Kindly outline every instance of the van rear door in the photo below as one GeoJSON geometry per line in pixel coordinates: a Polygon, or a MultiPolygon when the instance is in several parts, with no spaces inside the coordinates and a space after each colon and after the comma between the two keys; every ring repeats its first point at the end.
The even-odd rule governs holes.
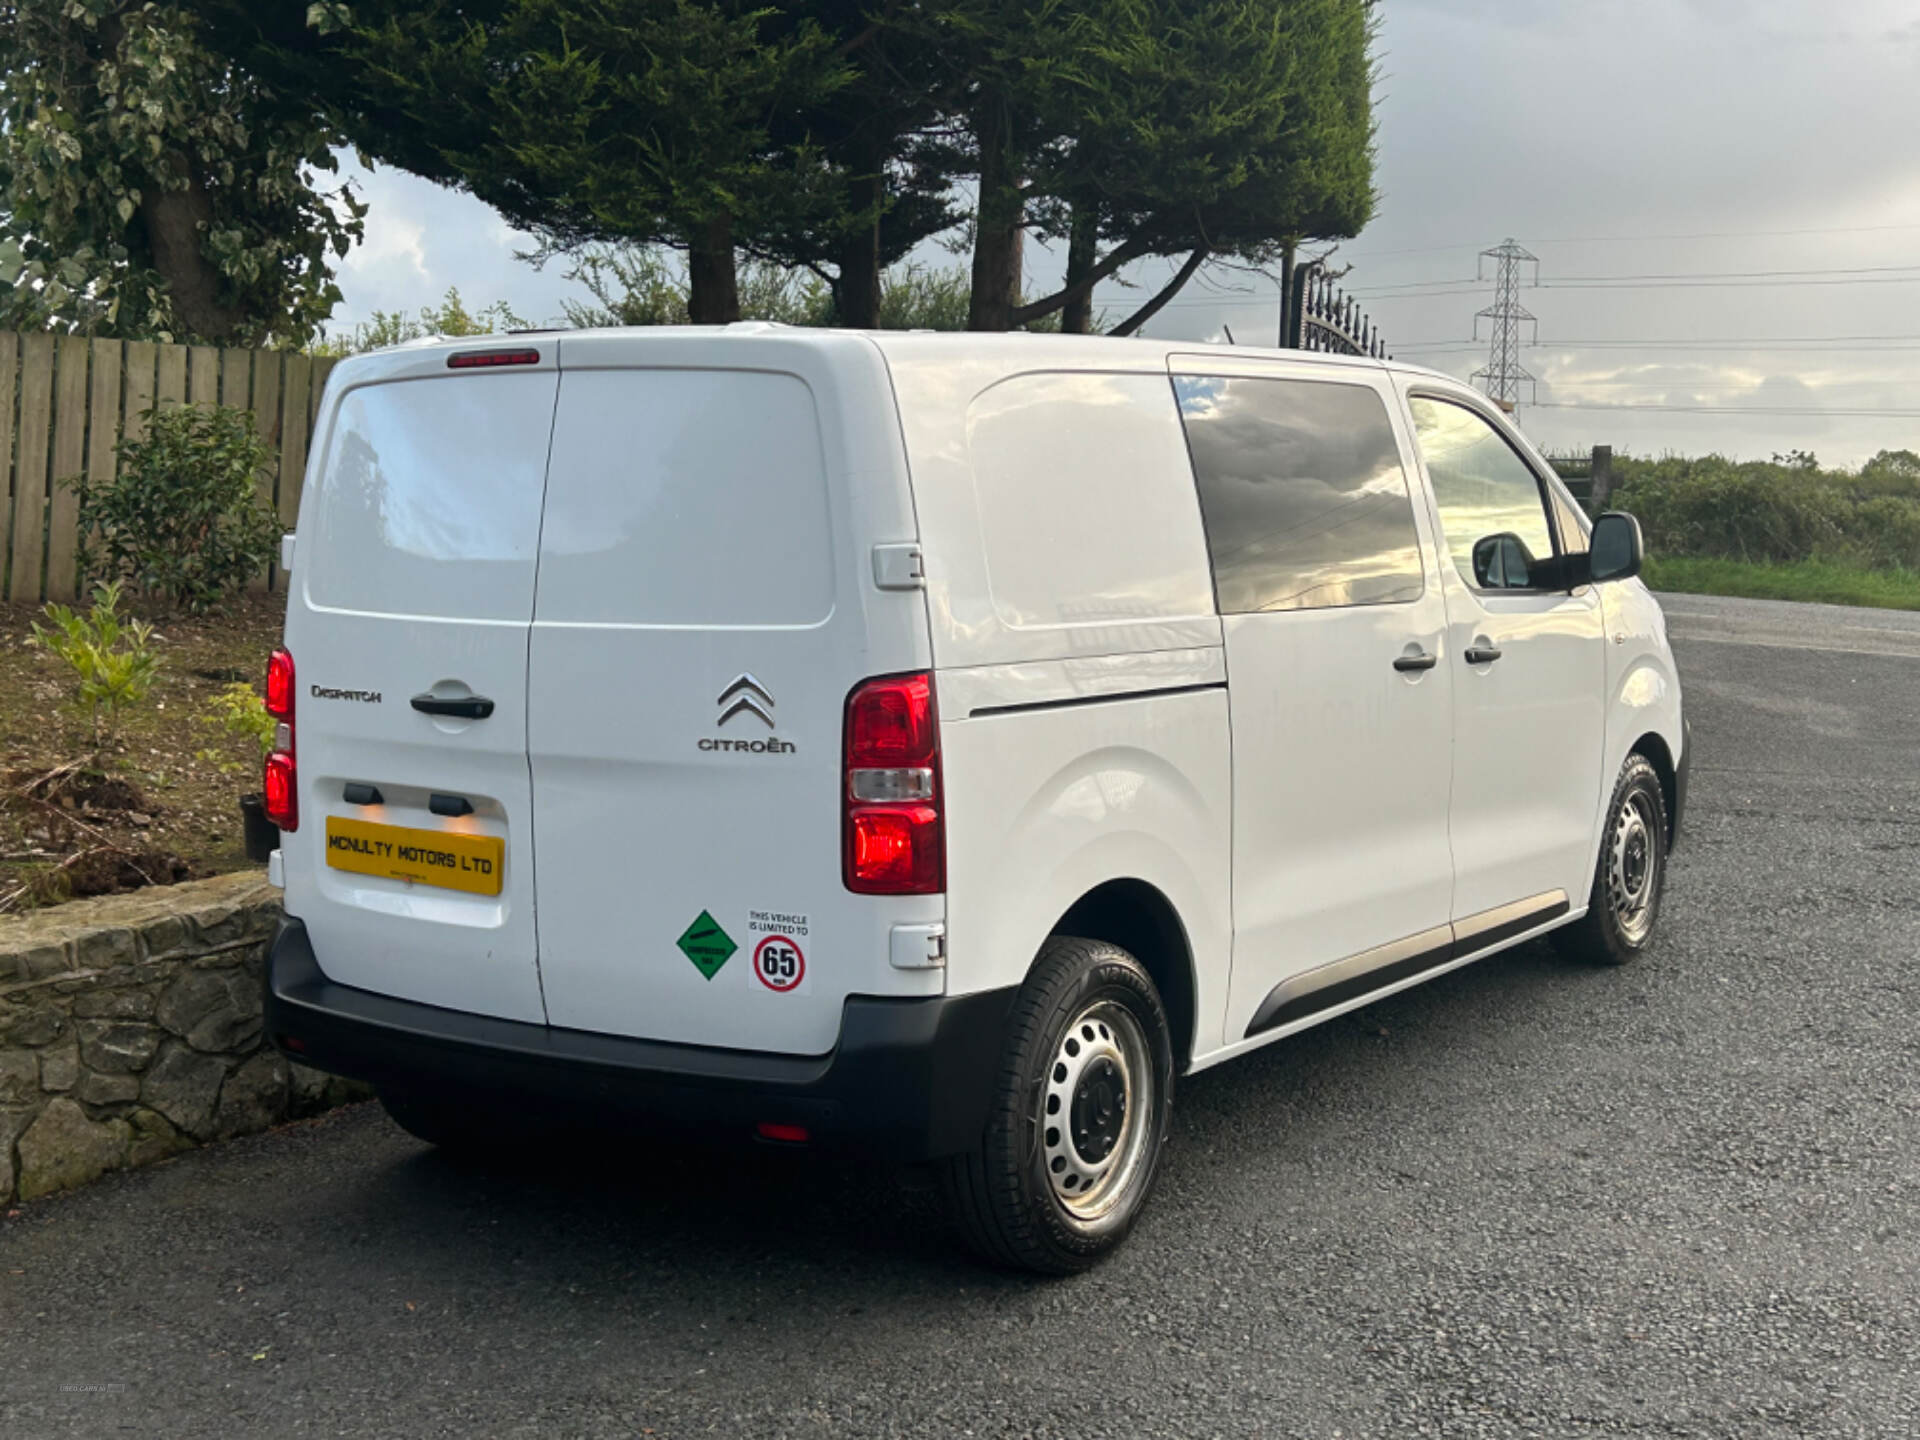
{"type": "Polygon", "coordinates": [[[864,678],[929,665],[924,592],[876,586],[871,547],[915,538],[899,430],[883,365],[873,345],[857,336],[789,336],[740,330],[568,336],[561,341],[562,373],[548,480],[529,668],[529,747],[534,789],[542,986],[553,1026],[732,1049],[819,1055],[834,1048],[846,995],[939,994],[941,972],[890,967],[890,926],[942,919],[943,897],[852,895],[841,873],[842,719],[849,691],[864,678]]]}
{"type": "Polygon", "coordinates": [[[399,351],[350,362],[336,372],[303,498],[286,634],[296,671],[295,745],[300,828],[283,841],[288,911],[305,921],[319,964],[335,982],[415,1001],[530,1022],[544,1020],[536,962],[531,798],[526,751],[527,650],[545,472],[558,380],[552,341],[518,348],[538,360],[486,368],[450,368],[448,348],[399,351]]]}

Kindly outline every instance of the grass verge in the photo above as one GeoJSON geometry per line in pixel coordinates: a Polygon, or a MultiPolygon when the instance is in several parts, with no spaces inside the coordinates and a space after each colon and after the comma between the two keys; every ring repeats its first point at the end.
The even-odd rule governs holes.
{"type": "Polygon", "coordinates": [[[1643,577],[1653,589],[1660,591],[1897,609],[1920,610],[1920,571],[1882,570],[1817,561],[1776,564],[1753,563],[1714,558],[1647,558],[1643,577]]]}

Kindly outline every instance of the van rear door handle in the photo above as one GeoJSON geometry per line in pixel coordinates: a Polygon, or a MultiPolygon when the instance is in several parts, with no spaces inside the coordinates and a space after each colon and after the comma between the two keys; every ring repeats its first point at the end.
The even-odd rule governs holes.
{"type": "Polygon", "coordinates": [[[1393,669],[1402,673],[1429,671],[1437,665],[1439,657],[1430,653],[1421,652],[1412,654],[1404,654],[1393,660],[1393,669]]]}
{"type": "Polygon", "coordinates": [[[413,709],[424,714],[476,720],[488,718],[496,707],[491,699],[477,696],[459,697],[438,697],[429,692],[414,696],[410,702],[413,709]]]}
{"type": "Polygon", "coordinates": [[[1491,664],[1501,658],[1502,652],[1501,648],[1490,646],[1475,646],[1464,650],[1464,657],[1467,663],[1475,665],[1491,664]]]}

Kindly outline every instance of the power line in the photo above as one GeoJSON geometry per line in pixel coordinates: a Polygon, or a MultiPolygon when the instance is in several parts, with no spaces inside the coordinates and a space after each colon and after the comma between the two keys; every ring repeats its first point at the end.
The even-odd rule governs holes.
{"type": "MultiPolygon", "coordinates": [[[[1920,264],[1852,269],[1734,272],[1692,272],[1661,275],[1578,276],[1561,279],[1536,279],[1526,288],[1561,289],[1747,288],[1756,286],[1847,285],[1920,283],[1920,264]]],[[[1390,300],[1457,295],[1485,284],[1484,276],[1353,287],[1344,292],[1356,297],[1390,300]]],[[[1173,300],[1168,306],[1273,304],[1275,300],[1262,296],[1228,297],[1238,292],[1228,292],[1216,300],[1173,300]]]]}
{"type": "MultiPolygon", "coordinates": [[[[1920,223],[1897,223],[1878,225],[1771,230],[1698,232],[1657,235],[1626,235],[1549,238],[1535,243],[1550,244],[1579,244],[1632,243],[1681,240],[1766,238],[1857,234],[1920,230],[1920,223]]],[[[1476,250],[1478,242],[1388,250],[1355,252],[1343,258],[1356,260],[1411,255],[1476,250]]]]}
{"type": "Polygon", "coordinates": [[[1660,413],[1685,413],[1719,415],[1815,416],[1849,418],[1920,418],[1920,409],[1883,409],[1827,407],[1682,405],[1665,403],[1537,401],[1534,408],[1552,408],[1597,411],[1642,411],[1660,413]]]}
{"type": "Polygon", "coordinates": [[[1882,274],[1920,270],[1920,264],[1906,264],[1866,267],[1822,267],[1749,271],[1654,273],[1620,276],[1594,275],[1576,275],[1560,277],[1558,283],[1756,278],[1815,276],[1841,276],[1882,274]]]}
{"type": "MultiPolygon", "coordinates": [[[[1603,339],[1559,338],[1536,341],[1535,348],[1699,349],[1753,349],[1830,347],[1837,350],[1861,350],[1877,354],[1876,346],[1883,349],[1910,349],[1908,344],[1891,342],[1920,342],[1920,333],[1786,337],[1726,337],[1626,339],[1616,337],[1603,339]]],[[[1412,341],[1396,347],[1397,352],[1462,346],[1470,342],[1455,337],[1412,341]]]]}
{"type": "Polygon", "coordinates": [[[1819,286],[1909,284],[1920,283],[1920,274],[1870,277],[1750,279],[1623,282],[1574,282],[1540,281],[1537,289],[1602,290],[1712,289],[1717,288],[1793,288],[1819,286]]]}
{"type": "MultiPolygon", "coordinates": [[[[1807,285],[1920,283],[1920,265],[1906,264],[1874,267],[1821,267],[1816,269],[1597,275],[1577,275],[1545,280],[1536,278],[1531,288],[1553,289],[1650,288],[1737,288],[1755,285],[1807,285]]],[[[1383,298],[1407,298],[1419,295],[1441,295],[1484,283],[1482,278],[1474,277],[1354,287],[1348,293],[1383,298]]]]}
{"type": "Polygon", "coordinates": [[[1782,351],[1790,353],[1817,353],[1825,351],[1847,353],[1885,353],[1919,348],[1913,342],[1920,342],[1919,336],[1885,338],[1906,343],[1872,343],[1864,338],[1856,341],[1811,339],[1803,340],[1707,341],[1693,342],[1678,340],[1646,341],[1611,341],[1549,340],[1536,342],[1538,348],[1620,349],[1685,351],[1782,351]]]}
{"type": "MultiPolygon", "coordinates": [[[[1704,379],[1699,386],[1682,381],[1624,377],[1615,377],[1556,380],[1544,380],[1539,382],[1549,390],[1561,389],[1572,391],[1594,388],[1635,388],[1659,392],[1690,391],[1700,388],[1736,389],[1749,392],[1755,387],[1751,381],[1704,379]]],[[[1810,390],[1822,392],[1849,388],[1868,389],[1906,386],[1911,383],[1909,377],[1877,377],[1873,378],[1825,381],[1807,386],[1810,390]]]]}

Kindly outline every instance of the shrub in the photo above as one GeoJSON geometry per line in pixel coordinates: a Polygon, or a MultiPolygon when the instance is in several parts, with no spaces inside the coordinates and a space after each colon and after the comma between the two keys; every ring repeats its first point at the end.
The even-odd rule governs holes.
{"type": "Polygon", "coordinates": [[[1885,452],[1857,473],[1821,470],[1811,454],[1797,452],[1766,462],[1736,462],[1720,456],[1617,462],[1618,477],[1612,503],[1639,516],[1652,554],[1681,558],[1716,558],[1765,563],[1793,563],[1814,560],[1884,569],[1920,569],[1920,471],[1906,452],[1885,452]]]}
{"type": "Polygon", "coordinates": [[[121,711],[144,700],[157,674],[159,658],[151,647],[152,628],[137,620],[125,620],[118,611],[122,588],[117,581],[96,586],[91,611],[83,615],[64,605],[50,602],[43,611],[52,628],[33,623],[29,643],[56,654],[71,668],[77,681],[76,702],[88,708],[96,748],[116,737],[121,711]],[[101,716],[104,707],[107,723],[103,734],[101,716]]]}
{"type": "MultiPolygon", "coordinates": [[[[277,723],[267,712],[263,699],[256,687],[245,682],[234,682],[216,693],[208,703],[203,723],[231,737],[252,741],[262,760],[272,751],[277,723]]],[[[238,774],[244,767],[228,759],[218,751],[208,749],[197,752],[197,758],[213,765],[223,774],[238,774]]]]}
{"type": "Polygon", "coordinates": [[[344,357],[404,343],[428,336],[474,336],[529,328],[529,322],[515,313],[504,299],[474,312],[468,310],[457,288],[450,285],[440,306],[423,305],[415,317],[404,310],[373,310],[371,320],[358,325],[346,333],[324,335],[309,351],[318,356],[344,357]]]}
{"type": "Polygon", "coordinates": [[[264,569],[276,548],[280,527],[273,511],[255,492],[256,474],[273,459],[273,450],[258,436],[250,412],[231,407],[171,408],[146,411],[147,434],[118,444],[118,474],[100,483],[81,476],[64,481],[77,493],[83,574],[129,583],[140,591],[197,613],[216,606],[264,569]]]}

